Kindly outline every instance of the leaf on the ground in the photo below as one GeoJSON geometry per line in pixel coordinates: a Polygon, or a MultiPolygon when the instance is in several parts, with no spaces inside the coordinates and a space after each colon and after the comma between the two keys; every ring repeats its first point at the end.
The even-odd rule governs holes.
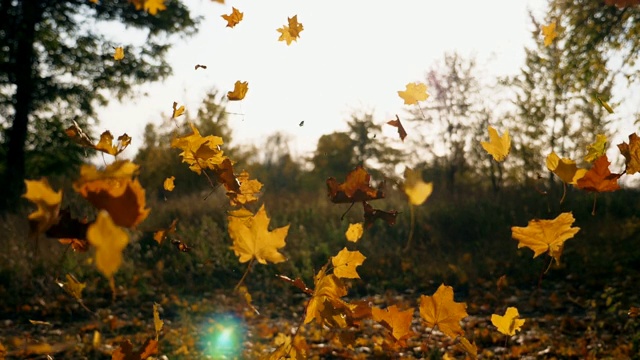
{"type": "Polygon", "coordinates": [[[36,320],[29,320],[30,323],[34,325],[51,326],[53,326],[54,325],[49,322],[36,320]]]}
{"type": "Polygon", "coordinates": [[[411,105],[416,104],[420,101],[428,100],[426,99],[430,96],[427,92],[427,88],[426,84],[418,82],[414,82],[406,84],[406,89],[403,91],[398,91],[398,95],[404,100],[404,105],[411,105]]]}
{"type": "Polygon", "coordinates": [[[236,26],[239,22],[243,20],[243,13],[234,7],[232,7],[232,11],[229,15],[224,14],[220,16],[227,21],[227,27],[231,27],[232,28],[236,26]]]}
{"type": "Polygon", "coordinates": [[[227,93],[227,97],[229,101],[238,101],[244,99],[248,90],[248,81],[242,82],[238,80],[238,81],[235,82],[234,86],[234,90],[227,93]]]}
{"type": "Polygon", "coordinates": [[[452,287],[441,284],[433,296],[429,296],[421,295],[420,300],[420,315],[429,327],[433,328],[437,326],[440,331],[446,335],[454,339],[465,334],[459,322],[465,317],[468,316],[465,303],[459,303],[454,301],[454,293],[452,287]]]}
{"type": "Polygon", "coordinates": [[[481,145],[496,161],[500,162],[505,160],[510,151],[511,141],[508,130],[506,130],[501,137],[495,128],[489,125],[488,129],[490,141],[488,142],[481,141],[481,145]]]}
{"type": "Polygon", "coordinates": [[[422,171],[415,171],[407,167],[404,173],[405,181],[403,187],[403,189],[409,200],[412,205],[418,206],[424,203],[431,194],[433,190],[433,183],[425,183],[422,178],[422,171]]]}
{"type": "Polygon", "coordinates": [[[37,206],[37,210],[28,215],[31,231],[34,234],[41,234],[57,223],[62,199],[62,190],[54,191],[49,184],[45,177],[40,180],[25,180],[26,190],[22,196],[33,203],[37,206]]]}
{"type": "Polygon", "coordinates": [[[138,350],[134,352],[133,346],[131,342],[127,340],[120,342],[119,346],[112,354],[112,360],[147,360],[147,358],[158,353],[158,341],[150,338],[146,340],[146,341],[138,350]]]}
{"type": "Polygon", "coordinates": [[[154,233],[154,240],[159,244],[170,234],[172,234],[176,232],[177,224],[178,220],[177,218],[172,221],[168,228],[159,230],[154,233]]]}
{"type": "Polygon", "coordinates": [[[393,338],[398,342],[403,341],[415,334],[411,329],[411,324],[414,312],[414,308],[410,308],[401,312],[396,305],[393,305],[388,307],[384,310],[374,306],[371,309],[373,320],[383,325],[386,329],[390,331],[393,338]]]}
{"type": "Polygon", "coordinates": [[[617,145],[620,151],[625,158],[625,170],[627,174],[632,175],[640,171],[640,137],[635,133],[629,134],[629,143],[622,143],[617,145]]]}
{"type": "Polygon", "coordinates": [[[294,41],[298,41],[297,40],[300,36],[300,32],[304,30],[303,24],[298,23],[297,15],[293,15],[295,16],[288,18],[288,26],[286,25],[281,28],[276,29],[281,35],[277,41],[285,41],[288,46],[294,41]]]}
{"type": "Polygon", "coordinates": [[[96,249],[96,266],[101,273],[106,277],[111,279],[122,263],[122,252],[129,242],[129,237],[127,233],[113,222],[108,212],[103,210],[99,212],[96,221],[88,227],[87,237],[89,241],[96,249]]]}
{"type": "Polygon", "coordinates": [[[597,134],[595,142],[587,146],[587,153],[584,157],[584,161],[591,163],[598,158],[606,153],[607,137],[603,134],[597,134]]]}
{"type": "Polygon", "coordinates": [[[407,135],[407,133],[402,124],[397,114],[396,116],[396,120],[393,120],[387,121],[387,124],[396,127],[401,141],[404,141],[407,135]]]}
{"type": "Polygon", "coordinates": [[[506,311],[504,316],[496,314],[492,314],[491,319],[492,324],[497,327],[499,332],[505,335],[512,336],[516,334],[516,332],[520,330],[522,325],[525,323],[525,320],[519,318],[519,314],[517,308],[513,307],[508,307],[506,311]]]}
{"type": "Polygon", "coordinates": [[[568,158],[560,158],[554,151],[547,156],[546,161],[547,168],[559,177],[564,183],[575,185],[577,182],[587,171],[586,169],[578,168],[575,162],[568,158]]]}
{"type": "Polygon", "coordinates": [[[549,25],[541,25],[541,28],[542,34],[544,38],[544,47],[549,46],[558,35],[557,31],[556,30],[556,21],[552,21],[554,22],[549,23],[549,25]]]}
{"type": "Polygon", "coordinates": [[[351,242],[357,242],[362,236],[364,231],[363,224],[364,223],[351,223],[348,228],[345,234],[347,240],[351,242]]]}
{"type": "Polygon", "coordinates": [[[589,192],[612,192],[620,189],[618,181],[622,174],[611,173],[609,169],[610,163],[606,155],[602,155],[593,162],[593,167],[587,171],[585,175],[577,181],[576,187],[589,192]]]}
{"type": "Polygon", "coordinates": [[[269,360],[279,360],[283,359],[300,360],[308,359],[308,353],[309,349],[305,339],[303,336],[296,336],[293,338],[289,335],[283,333],[279,333],[275,338],[274,343],[277,347],[275,351],[270,354],[267,358],[269,360]]]}
{"type": "Polygon", "coordinates": [[[154,302],[153,307],[153,311],[154,325],[156,336],[156,341],[159,339],[160,333],[162,330],[164,325],[164,321],[160,319],[159,310],[160,305],[154,302]]]}
{"type": "Polygon", "coordinates": [[[58,283],[58,285],[62,287],[66,292],[77,300],[82,300],[82,291],[87,285],[78,281],[74,276],[70,274],[66,274],[67,281],[63,283],[58,283]]]}
{"type": "Polygon", "coordinates": [[[358,251],[350,251],[345,247],[335,256],[331,258],[332,264],[334,268],[333,270],[333,274],[340,278],[360,278],[355,268],[362,264],[366,258],[363,254],[358,251]]]}
{"type": "Polygon", "coordinates": [[[184,114],[185,112],[185,107],[186,106],[182,105],[180,107],[176,106],[179,104],[178,103],[174,101],[172,107],[172,118],[174,119],[184,114]]]}
{"type": "Polygon", "coordinates": [[[285,237],[287,236],[289,225],[269,231],[268,226],[270,221],[263,204],[255,215],[249,218],[238,218],[234,216],[228,216],[228,228],[230,236],[233,241],[233,245],[231,248],[238,257],[240,262],[243,263],[255,258],[259,263],[264,264],[268,262],[277,263],[285,261],[287,259],[277,250],[285,246],[285,237]]]}
{"type": "Polygon", "coordinates": [[[118,47],[114,48],[114,54],[113,56],[114,60],[118,61],[123,59],[124,57],[124,51],[123,47],[118,47]]]}
{"type": "Polygon", "coordinates": [[[175,176],[170,176],[172,177],[169,177],[164,180],[163,187],[165,190],[170,192],[174,190],[175,186],[174,182],[175,178],[175,176]]]}
{"type": "Polygon", "coordinates": [[[385,211],[378,209],[374,208],[366,202],[363,202],[364,216],[364,228],[370,228],[377,219],[380,219],[387,223],[390,226],[396,225],[395,224],[398,213],[396,210],[385,211]]]}
{"type": "Polygon", "coordinates": [[[528,227],[512,227],[512,237],[519,242],[518,248],[527,247],[534,251],[534,258],[546,252],[558,262],[561,256],[564,242],[574,236],[581,229],[577,227],[571,227],[575,220],[571,212],[564,212],[554,219],[550,220],[543,220],[535,219],[528,222],[528,227]]]}
{"type": "Polygon", "coordinates": [[[382,184],[376,189],[370,186],[370,176],[364,168],[360,165],[346,175],[346,179],[344,183],[339,183],[335,178],[331,177],[326,180],[326,182],[328,189],[328,195],[333,203],[348,203],[373,200],[377,199],[384,198],[384,193],[382,189],[384,184],[382,184]]]}

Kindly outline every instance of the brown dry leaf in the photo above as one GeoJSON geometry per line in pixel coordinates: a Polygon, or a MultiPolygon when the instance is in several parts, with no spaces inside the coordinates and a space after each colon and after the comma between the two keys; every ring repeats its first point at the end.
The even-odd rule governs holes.
{"type": "Polygon", "coordinates": [[[239,183],[239,193],[231,191],[226,194],[230,200],[231,206],[244,205],[248,203],[254,202],[258,200],[257,196],[264,185],[256,179],[249,180],[249,173],[246,171],[242,171],[236,178],[231,180],[231,185],[239,183]]]}
{"type": "Polygon", "coordinates": [[[382,184],[376,189],[370,186],[370,176],[364,168],[359,165],[346,176],[345,182],[340,184],[336,179],[332,177],[328,178],[326,182],[328,189],[328,195],[333,203],[348,203],[373,200],[377,199],[384,198],[384,193],[382,189],[384,184],[382,184]]]}
{"type": "Polygon", "coordinates": [[[625,158],[626,170],[625,170],[627,174],[632,175],[640,171],[640,137],[635,133],[629,134],[629,143],[622,143],[617,145],[622,154],[625,158]]]}
{"type": "Polygon", "coordinates": [[[227,97],[229,101],[238,101],[244,99],[248,90],[248,81],[242,82],[238,80],[238,81],[235,82],[234,86],[234,90],[227,93],[227,97]]]}
{"type": "Polygon", "coordinates": [[[112,360],[147,360],[148,357],[158,354],[158,341],[150,338],[136,351],[134,352],[132,343],[128,340],[120,342],[120,346],[112,353],[112,360]]]}
{"type": "Polygon", "coordinates": [[[372,307],[371,312],[373,320],[378,322],[391,332],[391,334],[395,341],[403,341],[415,334],[411,329],[411,324],[414,312],[414,308],[410,308],[401,312],[396,305],[391,305],[385,311],[377,307],[372,307]]]}
{"type": "Polygon", "coordinates": [[[60,210],[60,206],[62,199],[62,190],[54,191],[50,186],[46,178],[39,180],[25,180],[26,192],[21,196],[37,205],[37,210],[28,215],[31,231],[34,234],[41,234],[57,223],[60,210]]]}
{"type": "Polygon", "coordinates": [[[375,209],[366,202],[363,202],[364,216],[364,227],[369,229],[378,218],[384,221],[390,226],[396,225],[395,224],[398,213],[396,210],[384,211],[379,209],[375,209]]]}
{"type": "Polygon", "coordinates": [[[421,295],[420,300],[420,315],[429,327],[433,328],[437,326],[439,330],[449,337],[454,338],[464,335],[464,332],[460,325],[460,320],[467,316],[466,307],[466,303],[459,303],[455,302],[453,297],[454,293],[452,287],[441,284],[433,296],[429,296],[421,295]]]}
{"type": "Polygon", "coordinates": [[[584,176],[577,181],[576,187],[589,192],[612,192],[620,189],[618,181],[622,174],[611,173],[609,169],[610,163],[606,155],[603,155],[594,161],[592,168],[588,170],[584,176]]]}
{"type": "Polygon", "coordinates": [[[298,41],[297,40],[300,36],[300,32],[304,30],[303,24],[297,22],[297,15],[293,15],[295,16],[288,18],[288,26],[283,26],[282,28],[278,28],[277,31],[281,34],[278,41],[285,41],[288,46],[294,41],[298,41]]]}
{"type": "Polygon", "coordinates": [[[577,227],[571,227],[575,220],[571,212],[564,212],[552,220],[541,220],[535,219],[528,222],[528,227],[512,227],[512,237],[519,242],[518,248],[527,247],[534,251],[534,258],[546,252],[555,259],[558,264],[562,251],[564,242],[574,236],[581,229],[577,227]]]}
{"type": "Polygon", "coordinates": [[[407,133],[402,124],[397,114],[396,116],[396,120],[391,120],[387,122],[387,124],[396,127],[401,141],[404,141],[407,135],[407,133]]]}
{"type": "Polygon", "coordinates": [[[331,258],[332,264],[334,268],[333,273],[336,276],[340,278],[360,278],[356,270],[356,267],[360,266],[364,261],[367,258],[358,251],[350,251],[345,247],[335,256],[331,258]]]}

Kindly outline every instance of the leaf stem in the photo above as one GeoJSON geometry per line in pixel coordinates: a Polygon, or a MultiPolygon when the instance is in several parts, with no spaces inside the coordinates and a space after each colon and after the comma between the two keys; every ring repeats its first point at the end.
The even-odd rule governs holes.
{"type": "Polygon", "coordinates": [[[406,246],[403,250],[403,252],[405,252],[409,251],[412,241],[414,233],[415,227],[415,212],[413,204],[409,204],[410,210],[410,230],[406,246]]]}
{"type": "Polygon", "coordinates": [[[355,203],[356,202],[352,202],[348,209],[344,212],[340,218],[341,221],[345,219],[344,218],[346,215],[354,205],[355,203]]]}
{"type": "Polygon", "coordinates": [[[239,280],[238,284],[234,287],[234,291],[237,291],[239,287],[243,284],[245,279],[250,271],[251,267],[254,262],[255,258],[252,258],[249,262],[247,266],[247,268],[241,279],[239,280]]]}

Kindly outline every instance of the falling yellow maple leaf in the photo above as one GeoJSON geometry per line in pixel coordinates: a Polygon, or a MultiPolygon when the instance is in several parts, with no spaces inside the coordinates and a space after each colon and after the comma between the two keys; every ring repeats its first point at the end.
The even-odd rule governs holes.
{"type": "Polygon", "coordinates": [[[340,278],[360,278],[356,270],[356,267],[360,266],[364,261],[367,258],[358,251],[350,251],[345,247],[335,256],[331,258],[332,264],[334,268],[333,274],[340,278]]]}
{"type": "Polygon", "coordinates": [[[418,206],[424,203],[431,194],[433,190],[433,183],[426,183],[422,180],[421,171],[415,171],[409,168],[406,168],[404,173],[405,181],[403,189],[409,200],[412,205],[418,206]]]}
{"type": "Polygon", "coordinates": [[[345,317],[345,312],[351,312],[348,304],[340,298],[347,294],[346,288],[343,282],[334,274],[326,274],[326,265],[318,273],[314,279],[315,287],[312,298],[308,301],[304,323],[305,324],[309,323],[315,319],[318,324],[323,324],[332,327],[336,327],[343,328],[347,326],[347,320],[345,317]]]}
{"type": "Polygon", "coordinates": [[[468,315],[466,311],[466,304],[454,302],[453,293],[453,287],[441,284],[433,296],[429,296],[421,295],[420,300],[420,315],[429,327],[433,328],[437,326],[440,331],[451,338],[455,338],[464,334],[460,324],[460,320],[468,315]]]}
{"type": "Polygon", "coordinates": [[[107,278],[112,279],[115,273],[121,265],[123,257],[122,252],[129,242],[129,235],[122,229],[115,225],[108,212],[103,210],[99,212],[96,221],[88,227],[87,234],[87,238],[90,244],[96,248],[96,266],[101,273],[107,278]]]}
{"type": "Polygon", "coordinates": [[[46,178],[39,180],[25,180],[26,192],[21,196],[37,205],[37,210],[28,215],[28,219],[31,225],[32,233],[39,234],[43,233],[53,225],[57,223],[62,199],[62,190],[54,191],[50,186],[46,178]]]}
{"type": "Polygon", "coordinates": [[[556,31],[556,21],[552,21],[549,25],[541,25],[542,35],[543,33],[544,39],[544,46],[549,46],[558,35],[556,31]]]}
{"type": "Polygon", "coordinates": [[[236,26],[239,22],[243,20],[243,13],[234,7],[232,7],[232,12],[228,15],[224,14],[220,16],[227,21],[227,27],[231,27],[232,28],[236,26]]]}
{"type": "Polygon", "coordinates": [[[114,60],[118,61],[123,59],[124,57],[124,52],[123,47],[116,47],[115,50],[113,57],[114,57],[114,60]]]}
{"type": "Polygon", "coordinates": [[[113,143],[114,138],[110,131],[104,131],[101,135],[98,143],[94,147],[96,150],[115,156],[119,154],[127,148],[131,143],[132,138],[125,133],[117,138],[117,143],[113,143]]]}
{"type": "Polygon", "coordinates": [[[244,99],[248,90],[248,82],[242,82],[238,80],[238,81],[235,82],[234,86],[234,90],[227,93],[227,97],[229,101],[238,101],[244,99]]]}
{"type": "Polygon", "coordinates": [[[357,242],[362,236],[364,231],[363,224],[364,223],[354,223],[350,224],[345,234],[348,241],[353,242],[357,242]]]}
{"type": "Polygon", "coordinates": [[[527,247],[534,251],[534,258],[546,252],[555,259],[558,264],[562,251],[564,242],[574,236],[581,229],[577,227],[571,227],[575,220],[571,212],[564,212],[552,220],[543,220],[535,219],[528,222],[528,227],[512,227],[512,237],[519,242],[518,248],[527,247]]]}
{"type": "Polygon", "coordinates": [[[371,310],[373,320],[381,324],[390,331],[393,338],[397,341],[401,341],[410,337],[415,334],[411,329],[411,325],[413,318],[414,308],[410,308],[401,312],[396,305],[393,305],[384,310],[374,306],[371,310]]]}
{"type": "Polygon", "coordinates": [[[614,112],[613,108],[612,108],[608,102],[603,99],[598,95],[595,95],[596,99],[601,106],[610,114],[613,114],[614,112]]]}
{"type": "Polygon", "coordinates": [[[242,205],[253,202],[258,200],[257,196],[262,188],[263,184],[257,180],[253,179],[249,179],[250,174],[246,171],[242,171],[236,178],[240,185],[240,193],[231,191],[226,194],[229,198],[232,206],[242,205]]]}
{"type": "Polygon", "coordinates": [[[504,316],[492,314],[491,319],[492,324],[497,327],[499,332],[505,335],[512,336],[516,334],[516,332],[520,330],[522,325],[525,323],[525,319],[519,319],[519,314],[517,308],[513,307],[508,307],[506,311],[504,316]]]}
{"type": "Polygon", "coordinates": [[[163,185],[164,189],[171,192],[172,191],[174,190],[175,186],[174,184],[175,176],[172,176],[165,179],[163,185]]]}
{"type": "Polygon", "coordinates": [[[241,218],[233,216],[228,216],[228,230],[233,243],[231,248],[242,263],[255,259],[262,264],[266,264],[267,262],[278,263],[285,261],[287,259],[277,250],[285,246],[285,237],[287,236],[289,225],[269,231],[268,226],[270,221],[263,204],[255,215],[251,217],[241,218]]]}
{"type": "Polygon", "coordinates": [[[411,105],[416,104],[420,101],[426,100],[429,96],[427,89],[426,84],[418,82],[413,82],[406,85],[406,90],[402,91],[398,91],[398,95],[404,100],[404,105],[411,105]]]}
{"type": "Polygon", "coordinates": [[[172,114],[172,118],[176,118],[184,114],[185,110],[185,106],[183,105],[182,105],[179,107],[177,107],[177,102],[173,102],[172,110],[173,108],[172,114]]]}
{"type": "Polygon", "coordinates": [[[498,162],[504,161],[510,150],[511,142],[508,130],[505,130],[504,134],[500,136],[496,129],[490,126],[488,128],[490,140],[489,142],[481,142],[482,147],[498,162]]]}
{"type": "Polygon", "coordinates": [[[166,10],[166,6],[164,4],[164,0],[144,0],[144,10],[148,12],[148,13],[152,15],[156,15],[158,11],[162,11],[166,10]]]}
{"type": "Polygon", "coordinates": [[[300,32],[304,30],[303,24],[297,22],[297,15],[293,15],[295,16],[288,18],[288,26],[284,26],[281,28],[276,29],[281,35],[277,41],[285,41],[288,46],[294,41],[298,41],[297,40],[300,36],[300,32]]]}
{"type": "Polygon", "coordinates": [[[591,163],[598,158],[606,153],[607,137],[603,134],[597,134],[595,142],[587,146],[587,155],[583,156],[585,161],[591,163]]]}
{"type": "Polygon", "coordinates": [[[547,168],[559,177],[564,183],[575,185],[579,179],[583,177],[586,173],[588,169],[582,169],[577,167],[576,162],[568,158],[560,158],[554,151],[547,156],[546,162],[547,168]]]}
{"type": "Polygon", "coordinates": [[[87,285],[78,281],[74,276],[70,274],[66,274],[67,282],[63,283],[58,283],[58,285],[62,287],[65,291],[77,300],[82,300],[82,291],[87,285]]]}
{"type": "Polygon", "coordinates": [[[188,163],[190,169],[200,175],[203,169],[209,169],[214,170],[227,159],[220,148],[224,140],[220,137],[211,135],[203,137],[193,123],[190,123],[192,134],[172,139],[170,147],[184,150],[179,154],[182,158],[182,162],[188,163]]]}

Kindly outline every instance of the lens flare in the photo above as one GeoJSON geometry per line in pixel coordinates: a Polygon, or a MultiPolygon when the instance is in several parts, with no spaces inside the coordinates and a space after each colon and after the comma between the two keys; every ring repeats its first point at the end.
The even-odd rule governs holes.
{"type": "Polygon", "coordinates": [[[209,319],[206,324],[201,325],[201,332],[203,335],[200,342],[200,348],[204,354],[209,356],[214,359],[229,359],[238,358],[241,352],[246,330],[243,321],[230,314],[218,314],[209,319]]]}

